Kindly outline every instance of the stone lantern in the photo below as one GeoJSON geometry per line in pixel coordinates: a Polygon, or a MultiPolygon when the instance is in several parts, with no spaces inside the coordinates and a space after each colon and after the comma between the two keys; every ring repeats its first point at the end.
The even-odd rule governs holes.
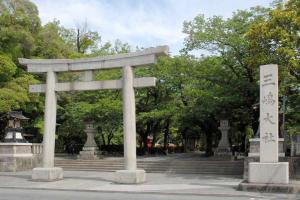
{"type": "Polygon", "coordinates": [[[230,122],[226,119],[221,119],[220,122],[220,126],[217,128],[221,131],[222,135],[221,139],[216,150],[215,155],[220,156],[230,156],[231,158],[231,151],[229,142],[228,137],[228,132],[230,128],[229,123],[230,122]]]}
{"type": "Polygon", "coordinates": [[[21,121],[23,120],[27,120],[30,118],[25,118],[27,117],[23,116],[22,111],[13,111],[9,113],[8,114],[8,120],[9,118],[8,124],[5,130],[5,135],[4,142],[9,143],[13,142],[16,143],[25,143],[27,142],[22,135],[23,129],[21,126],[21,121]]]}
{"type": "Polygon", "coordinates": [[[94,122],[92,121],[86,121],[85,126],[85,130],[84,130],[87,135],[87,139],[82,151],[80,151],[78,158],[84,160],[94,160],[99,159],[100,152],[98,147],[96,143],[94,138],[97,131],[95,127],[94,126],[94,122]]]}

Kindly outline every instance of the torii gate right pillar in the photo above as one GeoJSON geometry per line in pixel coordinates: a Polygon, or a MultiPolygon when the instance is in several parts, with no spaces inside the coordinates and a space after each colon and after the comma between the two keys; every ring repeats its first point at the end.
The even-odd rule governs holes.
{"type": "Polygon", "coordinates": [[[146,178],[146,174],[144,170],[137,170],[136,167],[136,124],[135,101],[135,97],[133,83],[134,78],[133,71],[131,66],[123,66],[123,106],[124,140],[124,152],[125,166],[125,170],[120,170],[116,171],[115,177],[115,181],[118,183],[132,184],[145,182],[146,178]]]}

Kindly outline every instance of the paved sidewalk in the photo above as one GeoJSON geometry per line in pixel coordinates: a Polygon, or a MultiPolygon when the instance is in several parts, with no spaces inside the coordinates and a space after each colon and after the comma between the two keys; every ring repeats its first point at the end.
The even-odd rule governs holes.
{"type": "Polygon", "coordinates": [[[280,197],[280,199],[296,199],[296,194],[279,194],[251,192],[236,191],[237,185],[243,180],[238,177],[230,177],[215,175],[172,174],[147,173],[147,182],[139,185],[133,185],[117,184],[113,183],[113,173],[103,172],[71,171],[64,171],[64,180],[53,182],[35,182],[31,181],[31,171],[26,172],[9,173],[0,172],[0,188],[10,188],[34,190],[80,191],[91,192],[103,192],[147,194],[184,195],[212,195],[222,197],[242,197],[258,199],[269,197],[276,198],[280,197]]]}

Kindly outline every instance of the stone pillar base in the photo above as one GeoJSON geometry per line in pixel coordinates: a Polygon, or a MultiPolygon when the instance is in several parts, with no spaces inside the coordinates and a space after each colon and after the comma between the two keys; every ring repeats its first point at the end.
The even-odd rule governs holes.
{"type": "Polygon", "coordinates": [[[137,184],[142,183],[146,181],[146,172],[143,170],[119,170],[115,172],[115,181],[116,183],[127,184],[137,184]]]}
{"type": "Polygon", "coordinates": [[[102,158],[102,157],[99,151],[80,151],[80,152],[77,158],[83,160],[97,160],[102,158]]]}
{"type": "Polygon", "coordinates": [[[31,150],[32,144],[30,143],[0,143],[0,172],[14,172],[18,171],[31,170],[33,167],[33,155],[31,150]]]}
{"type": "Polygon", "coordinates": [[[32,172],[32,180],[35,181],[46,181],[44,182],[53,181],[62,180],[63,178],[63,170],[62,168],[54,167],[52,168],[34,168],[32,172]]]}
{"type": "Polygon", "coordinates": [[[215,150],[214,155],[215,157],[227,159],[231,159],[233,158],[232,153],[230,150],[230,148],[226,147],[219,147],[215,150]]]}
{"type": "MultiPolygon", "coordinates": [[[[250,147],[248,155],[248,157],[260,157],[260,138],[251,138],[253,139],[249,139],[250,147]]],[[[285,157],[284,146],[284,138],[278,138],[278,151],[279,157],[285,157]]]]}
{"type": "Polygon", "coordinates": [[[253,162],[249,164],[249,175],[248,182],[251,183],[276,184],[288,184],[289,182],[289,163],[287,162],[267,163],[253,162]]]}

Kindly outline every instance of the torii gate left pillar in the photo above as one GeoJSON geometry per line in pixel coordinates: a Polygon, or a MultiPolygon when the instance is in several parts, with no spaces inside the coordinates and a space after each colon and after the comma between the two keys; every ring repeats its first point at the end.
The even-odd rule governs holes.
{"type": "Polygon", "coordinates": [[[44,124],[43,151],[43,167],[33,169],[32,179],[40,181],[55,181],[63,178],[63,170],[54,166],[55,135],[56,115],[56,92],[79,90],[83,91],[88,90],[111,89],[122,89],[123,95],[123,110],[124,132],[124,149],[125,169],[116,172],[115,181],[118,183],[130,183],[132,184],[144,182],[146,178],[145,170],[136,168],[136,129],[135,104],[134,87],[146,87],[155,86],[155,77],[134,78],[133,67],[143,66],[155,63],[158,56],[168,54],[168,46],[160,46],[162,47],[151,48],[136,52],[95,58],[89,58],[73,60],[67,59],[56,59],[46,60],[36,59],[32,60],[26,59],[19,59],[20,63],[28,66],[28,72],[37,73],[47,73],[46,84],[34,85],[30,85],[30,92],[38,93],[42,92],[46,93],[44,124]],[[93,70],[109,69],[112,68],[122,68],[123,74],[123,78],[120,80],[92,81],[91,75],[93,70]],[[86,75],[86,81],[80,82],[70,82],[58,83],[56,80],[56,73],[66,71],[84,71],[86,75]]]}
{"type": "Polygon", "coordinates": [[[44,118],[44,124],[43,147],[43,155],[42,168],[33,168],[32,179],[37,180],[44,181],[42,180],[51,181],[63,179],[63,172],[62,168],[54,167],[54,163],[55,141],[56,117],[56,110],[57,102],[55,89],[56,79],[56,75],[54,71],[49,70],[46,75],[45,107],[44,118]]]}

